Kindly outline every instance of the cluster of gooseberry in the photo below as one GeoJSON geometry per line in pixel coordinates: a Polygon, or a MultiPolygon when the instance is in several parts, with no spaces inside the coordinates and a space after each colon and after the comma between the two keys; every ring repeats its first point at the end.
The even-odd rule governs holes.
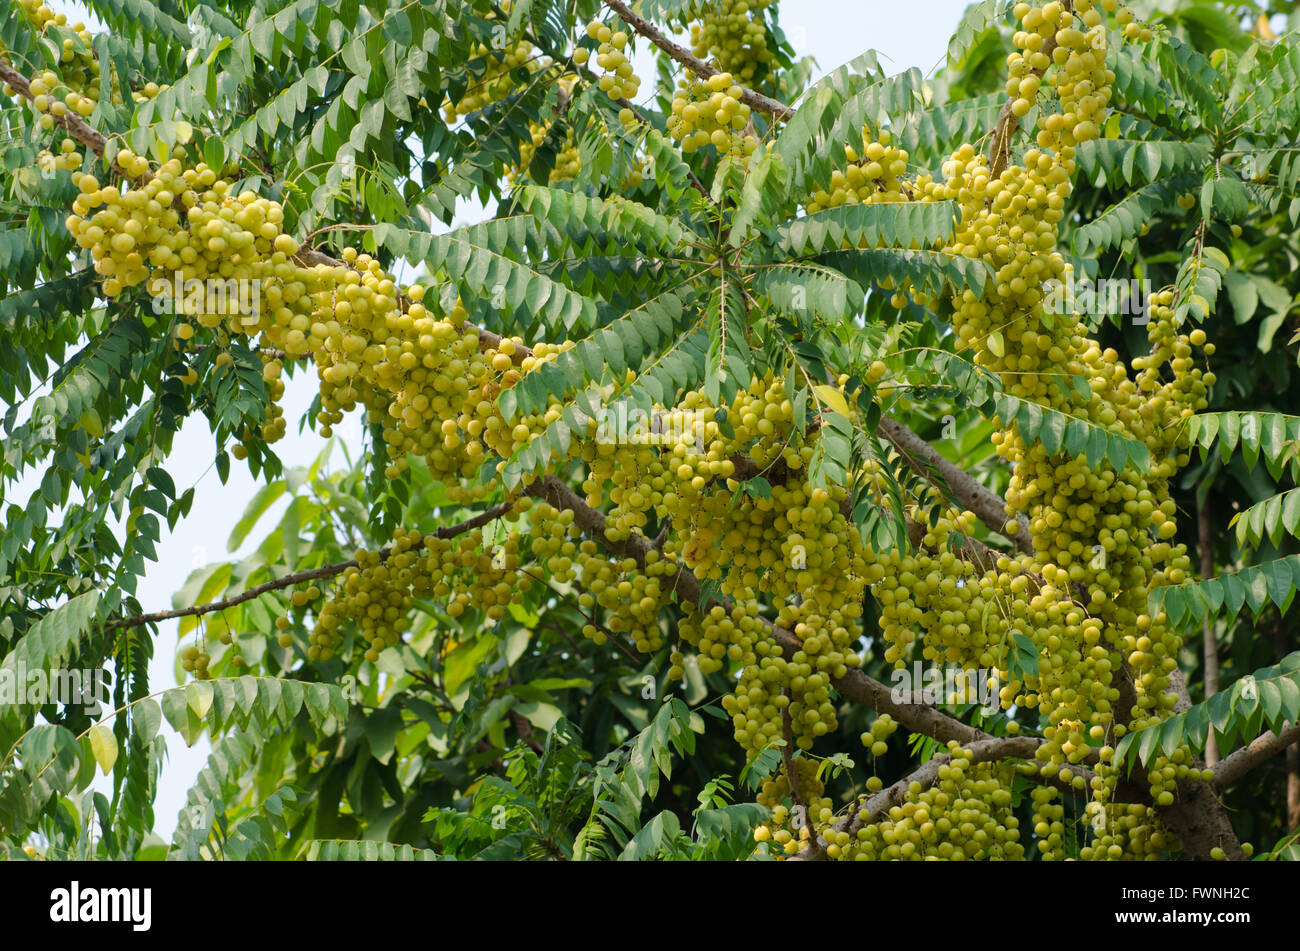
{"type": "Polygon", "coordinates": [[[730,73],[719,72],[702,81],[689,72],[678,83],[667,125],[670,135],[681,143],[683,151],[692,152],[705,145],[711,144],[720,151],[749,155],[757,148],[757,137],[750,130],[751,108],[740,100],[743,92],[730,73]]]}
{"type": "Polygon", "coordinates": [[[733,73],[743,84],[752,85],[759,70],[772,62],[774,56],[768,46],[768,32],[763,13],[773,0],[721,0],[717,2],[701,5],[698,19],[690,24],[691,43],[695,56],[706,61],[713,61],[722,70],[733,73]]]}

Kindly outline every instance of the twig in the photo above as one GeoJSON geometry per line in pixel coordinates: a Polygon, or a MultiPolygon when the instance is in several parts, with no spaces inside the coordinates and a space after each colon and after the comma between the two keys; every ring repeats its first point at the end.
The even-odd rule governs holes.
{"type": "MultiPolygon", "coordinates": [[[[333,577],[351,568],[359,567],[357,560],[353,559],[290,574],[264,583],[225,599],[183,609],[145,614],[111,620],[105,625],[106,629],[138,626],[188,616],[199,616],[226,609],[257,597],[270,591],[286,588],[307,581],[333,577]]],[[[492,521],[511,509],[514,500],[499,504],[463,522],[428,533],[423,538],[452,538],[492,521]]],[[[384,548],[377,552],[381,562],[391,556],[391,548],[384,548]]]]}

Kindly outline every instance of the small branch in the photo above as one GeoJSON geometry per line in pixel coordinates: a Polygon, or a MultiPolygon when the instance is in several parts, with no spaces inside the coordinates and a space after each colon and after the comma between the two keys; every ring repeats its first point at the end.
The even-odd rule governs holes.
{"type": "MultiPolygon", "coordinates": [[[[807,829],[808,841],[798,853],[805,860],[824,858],[825,848],[816,831],[806,800],[799,787],[791,750],[794,746],[792,725],[788,706],[782,709],[782,728],[784,743],[781,749],[781,758],[788,782],[791,798],[794,804],[794,813],[798,818],[797,827],[801,830],[807,829]]],[[[785,696],[789,698],[788,689],[785,696]]]]}
{"type": "MultiPolygon", "coordinates": [[[[689,50],[671,41],[650,22],[635,13],[621,0],[605,0],[605,4],[633,29],[663,51],[671,58],[689,70],[701,80],[706,80],[721,71],[692,54],[689,50]]],[[[794,114],[794,110],[785,104],[750,89],[742,87],[741,100],[753,109],[783,121],[788,121],[794,114]]]]}
{"type": "MultiPolygon", "coordinates": [[[[853,835],[862,827],[878,821],[894,806],[901,806],[906,799],[910,783],[917,782],[927,788],[938,781],[940,768],[952,761],[952,754],[946,753],[934,757],[907,776],[868,798],[859,809],[855,803],[849,814],[836,825],[853,835]]],[[[966,747],[971,754],[971,764],[1010,758],[1032,760],[1040,740],[1035,737],[1008,736],[993,738],[973,743],[966,747]]]]}
{"type": "MultiPolygon", "coordinates": [[[[1012,110],[1013,103],[1017,97],[1011,96],[1005,103],[999,115],[992,137],[989,156],[989,182],[996,181],[1009,164],[1012,138],[1019,127],[1019,119],[1012,110]]],[[[1045,39],[1041,52],[1047,56],[1050,64],[1054,50],[1058,46],[1055,34],[1045,39]]],[[[1047,69],[1031,69],[1025,74],[1041,78],[1047,69]]],[[[1064,10],[1072,12],[1072,0],[1062,0],[1061,6],[1064,10]]]]}
{"type": "MultiPolygon", "coordinates": [[[[1164,823],[1182,844],[1184,853],[1193,860],[1203,861],[1210,860],[1212,851],[1216,847],[1222,848],[1228,860],[1241,861],[1245,858],[1226,808],[1218,796],[1220,788],[1216,766],[1216,778],[1212,783],[1198,779],[1185,779],[1178,782],[1175,804],[1157,810],[1164,823]]],[[[1176,696],[1173,714],[1183,713],[1192,706],[1182,670],[1176,667],[1170,674],[1169,687],[1176,696]]],[[[1225,761],[1220,761],[1219,767],[1223,766],[1225,761]]]]}
{"type": "MultiPolygon", "coordinates": [[[[293,586],[303,582],[332,577],[359,565],[355,558],[347,561],[329,564],[317,568],[294,573],[260,584],[241,593],[222,600],[177,610],[138,615],[111,620],[106,625],[106,629],[138,626],[188,616],[199,616],[227,609],[271,591],[293,586]]],[[[427,533],[424,538],[452,538],[488,523],[510,510],[514,504],[512,500],[490,508],[468,520],[427,533]]],[[[392,548],[383,548],[378,553],[381,561],[388,559],[392,548]]]]}
{"type": "Polygon", "coordinates": [[[524,716],[513,709],[510,715],[514,726],[521,740],[526,743],[536,754],[544,754],[544,749],[534,737],[532,726],[524,716]]]}

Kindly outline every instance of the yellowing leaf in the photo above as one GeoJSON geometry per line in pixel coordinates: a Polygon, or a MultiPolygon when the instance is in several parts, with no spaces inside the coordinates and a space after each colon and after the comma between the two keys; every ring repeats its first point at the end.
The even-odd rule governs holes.
{"type": "Polygon", "coordinates": [[[191,124],[183,120],[176,122],[175,130],[177,142],[183,144],[187,143],[192,139],[193,129],[191,124]]]}
{"type": "Polygon", "coordinates": [[[191,710],[200,718],[204,717],[211,707],[213,699],[213,689],[210,684],[200,681],[193,681],[186,685],[185,692],[187,703],[191,710]]]}
{"type": "Polygon", "coordinates": [[[90,435],[95,438],[102,438],[104,434],[104,427],[100,416],[94,407],[89,407],[81,415],[79,419],[79,423],[84,430],[90,435]]]}
{"type": "Polygon", "coordinates": [[[988,336],[988,348],[995,356],[1002,357],[1005,355],[1005,348],[1004,339],[1001,331],[995,331],[988,336]]]}
{"type": "Polygon", "coordinates": [[[220,41],[209,55],[205,61],[205,65],[210,65],[223,50],[233,44],[232,41],[228,36],[220,41]]]}
{"type": "Polygon", "coordinates": [[[105,775],[109,774],[113,767],[118,756],[118,746],[116,738],[111,729],[104,725],[95,725],[90,729],[88,737],[92,754],[105,775]]]}
{"type": "Polygon", "coordinates": [[[846,418],[851,415],[849,407],[842,393],[837,389],[829,385],[823,384],[813,386],[814,391],[821,402],[846,418]]]}

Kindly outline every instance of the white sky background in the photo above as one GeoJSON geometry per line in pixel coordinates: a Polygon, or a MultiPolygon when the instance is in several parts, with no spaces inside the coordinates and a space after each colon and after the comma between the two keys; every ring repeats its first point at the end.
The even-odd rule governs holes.
{"type": "MultiPolygon", "coordinates": [[[[193,485],[196,495],[190,515],[169,532],[163,523],[157,561],[149,565],[138,587],[137,596],[146,611],[171,610],[171,599],[194,568],[213,561],[242,558],[256,548],[270,526],[275,526],[289,499],[283,498],[267,513],[241,549],[228,556],[225,545],[231,529],[258,487],[243,463],[233,459],[228,483],[222,485],[213,467],[214,441],[204,416],[194,416],[181,429],[166,465],[180,492],[193,485]]],[[[890,73],[917,66],[927,74],[942,62],[949,38],[968,0],[923,0],[911,3],[875,0],[786,0],[780,6],[780,23],[798,54],[816,57],[821,75],[873,47],[890,73]]],[[[169,842],[187,791],[211,750],[205,737],[192,748],[164,721],[162,729],[169,750],[155,807],[157,832],[169,842]]],[[[315,373],[299,372],[287,383],[283,402],[289,433],[274,447],[286,466],[309,465],[320,452],[325,441],[310,431],[298,436],[298,422],[315,396],[315,373]]],[[[161,624],[150,671],[151,690],[159,690],[175,684],[177,621],[161,624]]],[[[359,410],[334,429],[355,457],[363,444],[359,410]]],[[[640,49],[633,62],[643,79],[643,100],[651,97],[654,74],[647,51],[640,49]]],[[[23,503],[39,485],[39,470],[8,490],[5,501],[23,503]]],[[[46,0],[51,9],[102,28],[81,4],[46,0]]],[[[467,205],[460,211],[458,223],[482,219],[486,212],[478,205],[467,205]]],[[[334,465],[342,465],[342,452],[334,452],[334,465]]]]}

